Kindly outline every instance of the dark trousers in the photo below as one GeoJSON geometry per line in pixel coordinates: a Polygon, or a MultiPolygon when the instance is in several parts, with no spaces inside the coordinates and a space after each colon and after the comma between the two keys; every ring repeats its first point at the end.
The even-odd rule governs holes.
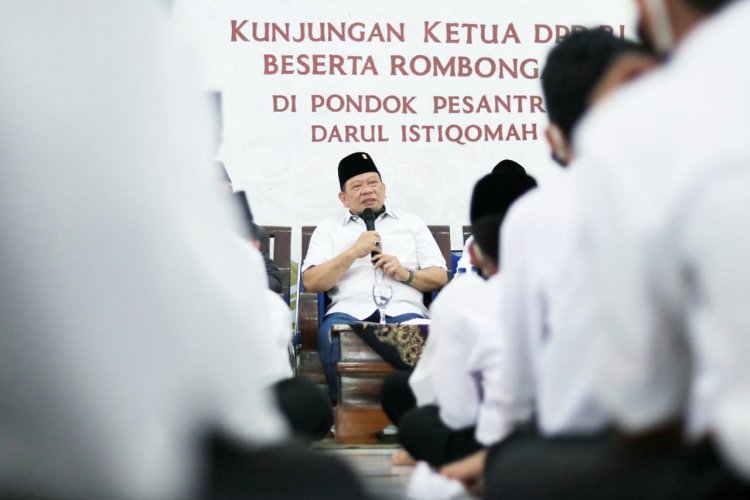
{"type": "Polygon", "coordinates": [[[438,467],[463,458],[479,450],[483,446],[474,439],[475,427],[470,427],[458,430],[453,430],[442,422],[439,415],[439,409],[435,404],[412,409],[403,415],[398,426],[398,439],[400,443],[416,460],[425,461],[434,467],[438,467]]]}
{"type": "MultiPolygon", "coordinates": [[[[373,314],[364,319],[359,319],[346,313],[332,313],[325,316],[320,326],[318,336],[318,351],[323,369],[330,392],[330,397],[332,401],[337,401],[338,397],[338,379],[336,373],[336,366],[340,359],[340,339],[337,337],[332,339],[330,336],[331,326],[338,324],[348,324],[361,321],[370,322],[380,322],[380,314],[377,309],[373,314]]],[[[422,314],[408,313],[396,316],[385,316],[386,323],[391,324],[396,324],[417,318],[423,318],[422,314]]]]}
{"type": "Polygon", "coordinates": [[[518,432],[489,450],[485,468],[485,498],[509,500],[573,500],[588,499],[625,500],[737,500],[750,498],[750,491],[723,465],[710,444],[690,447],[674,442],[626,443],[611,433],[592,437],[572,437],[544,438],[533,432],[518,432]]]}
{"type": "Polygon", "coordinates": [[[280,409],[296,437],[301,440],[308,443],[326,437],[334,421],[332,405],[327,394],[312,382],[303,378],[284,379],[275,384],[273,388],[280,409]]]}
{"type": "Polygon", "coordinates": [[[253,499],[274,500],[303,499],[307,500],[352,499],[370,499],[359,479],[347,465],[335,457],[319,451],[313,451],[304,447],[291,445],[260,449],[250,449],[231,439],[221,436],[211,436],[206,445],[206,457],[207,471],[200,498],[208,500],[240,500],[253,499]]]}
{"type": "Polygon", "coordinates": [[[410,410],[416,407],[416,398],[408,383],[411,372],[407,371],[399,370],[385,379],[381,389],[381,404],[386,414],[394,425],[398,426],[403,415],[410,410]]]}

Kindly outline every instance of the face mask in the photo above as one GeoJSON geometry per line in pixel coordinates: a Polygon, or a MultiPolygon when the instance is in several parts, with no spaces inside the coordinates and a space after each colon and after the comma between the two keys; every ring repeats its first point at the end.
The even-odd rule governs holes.
{"type": "Polygon", "coordinates": [[[652,21],[653,41],[654,48],[659,55],[666,55],[670,53],[674,47],[674,34],[670,23],[669,16],[664,0],[644,0],[646,7],[648,10],[652,21]]]}

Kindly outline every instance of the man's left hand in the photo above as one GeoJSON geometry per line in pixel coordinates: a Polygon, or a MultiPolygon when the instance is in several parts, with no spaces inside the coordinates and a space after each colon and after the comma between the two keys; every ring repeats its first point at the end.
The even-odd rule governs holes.
{"type": "Polygon", "coordinates": [[[372,260],[376,269],[381,268],[385,276],[387,276],[397,281],[406,281],[409,277],[409,271],[404,268],[396,256],[384,254],[378,254],[372,260]]]}

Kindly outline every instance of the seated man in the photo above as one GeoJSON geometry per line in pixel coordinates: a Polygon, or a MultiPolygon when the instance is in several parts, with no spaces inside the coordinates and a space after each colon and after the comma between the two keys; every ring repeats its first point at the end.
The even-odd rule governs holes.
{"type": "Polygon", "coordinates": [[[378,321],[380,317],[372,296],[372,288],[377,279],[392,286],[393,297],[384,309],[386,323],[396,323],[427,316],[422,293],[437,290],[448,282],[445,260],[427,226],[416,216],[385,207],[386,187],[375,164],[368,153],[357,152],[342,159],[338,167],[340,190],[339,199],[347,211],[345,215],[328,218],[319,224],[313,234],[302,269],[305,290],[314,293],[327,292],[331,303],[319,331],[319,351],[332,399],[337,397],[335,367],[339,357],[339,341],[331,342],[329,335],[332,325],[363,321],[378,321]],[[376,213],[375,222],[377,229],[368,231],[361,214],[367,207],[376,213]]]}

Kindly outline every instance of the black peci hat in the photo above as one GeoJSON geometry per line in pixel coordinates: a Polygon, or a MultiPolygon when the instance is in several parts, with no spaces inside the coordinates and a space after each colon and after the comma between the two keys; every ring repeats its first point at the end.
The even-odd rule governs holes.
{"type": "Polygon", "coordinates": [[[347,156],[340,161],[338,167],[338,176],[341,190],[343,191],[345,182],[353,177],[364,173],[373,172],[380,174],[374,162],[368,153],[361,152],[357,152],[347,156]]]}
{"type": "Polygon", "coordinates": [[[508,173],[492,173],[485,176],[476,183],[472,195],[470,209],[470,220],[472,224],[483,217],[492,215],[503,214],[507,211],[514,201],[529,190],[537,186],[535,179],[524,173],[510,172],[508,173]]]}
{"type": "Polygon", "coordinates": [[[493,174],[504,173],[517,173],[526,174],[526,169],[518,163],[512,160],[508,159],[504,159],[495,166],[492,171],[493,174]]]}

